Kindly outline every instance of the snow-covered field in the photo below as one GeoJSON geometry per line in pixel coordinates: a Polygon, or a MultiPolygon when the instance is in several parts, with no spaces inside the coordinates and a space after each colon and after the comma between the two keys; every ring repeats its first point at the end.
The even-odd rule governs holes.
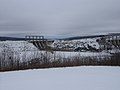
{"type": "Polygon", "coordinates": [[[80,67],[62,68],[51,69],[31,70],[22,71],[6,72],[1,72],[0,75],[0,90],[120,90],[120,67],[95,67],[89,66],[91,67],[82,66],[84,67],[80,67]]]}

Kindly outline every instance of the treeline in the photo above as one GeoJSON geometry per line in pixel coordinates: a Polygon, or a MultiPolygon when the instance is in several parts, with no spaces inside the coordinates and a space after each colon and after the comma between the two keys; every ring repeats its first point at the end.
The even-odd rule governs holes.
{"type": "Polygon", "coordinates": [[[30,55],[27,55],[30,53],[25,52],[21,54],[18,53],[20,52],[16,52],[11,48],[10,48],[7,46],[3,48],[0,52],[0,72],[7,71],[21,70],[30,69],[47,68],[59,67],[63,67],[80,66],[91,66],[89,65],[94,66],[120,66],[120,53],[116,53],[111,55],[110,57],[110,55],[106,56],[94,56],[84,57],[79,55],[73,56],[64,57],[66,56],[64,55],[65,56],[58,54],[60,55],[56,55],[56,53],[44,52],[37,51],[30,55]]]}

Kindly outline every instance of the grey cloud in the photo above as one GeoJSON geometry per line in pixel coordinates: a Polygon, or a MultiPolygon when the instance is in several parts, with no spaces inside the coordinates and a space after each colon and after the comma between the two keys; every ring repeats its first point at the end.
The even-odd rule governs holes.
{"type": "Polygon", "coordinates": [[[6,33],[4,34],[15,33],[33,33],[45,35],[73,35],[92,34],[104,33],[115,32],[120,32],[120,0],[0,0],[0,34],[6,33]]]}

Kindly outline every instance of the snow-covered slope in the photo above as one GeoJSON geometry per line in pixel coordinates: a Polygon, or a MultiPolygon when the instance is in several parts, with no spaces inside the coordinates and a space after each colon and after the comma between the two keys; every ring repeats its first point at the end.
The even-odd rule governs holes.
{"type": "Polygon", "coordinates": [[[0,90],[120,90],[120,67],[87,67],[83,66],[85,67],[78,67],[54,69],[33,70],[21,71],[8,72],[0,73],[0,90]]]}
{"type": "MultiPolygon", "coordinates": [[[[15,52],[13,53],[17,55],[19,54],[22,58],[22,54],[23,56],[25,54],[27,57],[34,56],[32,55],[38,52],[45,53],[45,51],[40,51],[31,43],[29,43],[25,41],[2,41],[4,42],[0,42],[0,53],[2,51],[6,51],[4,50],[8,51],[10,49],[15,52]]],[[[61,56],[65,58],[65,57],[68,58],[66,57],[79,56],[79,55],[82,56],[86,56],[84,57],[91,56],[101,56],[110,55],[110,54],[103,51],[104,52],[89,52],[91,51],[83,52],[64,52],[58,51],[53,53],[57,54],[55,55],[57,56],[61,56]]],[[[70,43],[75,46],[77,44],[74,44],[79,41],[74,41],[68,42],[67,41],[65,42],[65,41],[63,42],[67,44],[70,45],[70,43]]],[[[54,54],[50,53],[50,55],[54,57],[54,54]]],[[[66,45],[62,43],[60,43],[64,45],[61,45],[62,47],[66,45]]],[[[80,42],[79,40],[80,44],[79,42],[78,45],[81,45],[81,40],[80,42]]],[[[85,43],[90,43],[90,41],[89,41],[85,43]]],[[[59,45],[56,41],[55,43],[58,45],[59,45]]],[[[82,42],[86,42],[84,41],[86,40],[82,41],[82,42]]],[[[95,40],[94,41],[95,43],[95,40]]],[[[59,47],[60,49],[60,46],[59,47]]]]}
{"type": "Polygon", "coordinates": [[[95,39],[91,38],[93,39],[83,39],[69,40],[55,40],[54,45],[53,43],[54,47],[59,48],[70,48],[74,50],[75,48],[79,47],[83,47],[87,49],[88,49],[88,45],[96,49],[99,49],[99,44],[95,41],[99,38],[93,38],[95,39]]]}
{"type": "Polygon", "coordinates": [[[6,48],[7,48],[7,47],[15,51],[21,52],[25,51],[36,50],[38,49],[31,43],[29,43],[25,41],[4,41],[0,42],[0,49],[3,48],[1,49],[6,48]]]}

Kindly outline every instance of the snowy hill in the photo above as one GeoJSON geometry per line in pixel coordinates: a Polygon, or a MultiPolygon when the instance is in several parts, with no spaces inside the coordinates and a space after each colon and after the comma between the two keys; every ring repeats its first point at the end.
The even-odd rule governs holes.
{"type": "MultiPolygon", "coordinates": [[[[3,41],[1,42],[0,43],[0,51],[11,49],[13,51],[17,54],[23,55],[24,53],[27,54],[28,57],[34,53],[39,52],[45,53],[44,52],[46,51],[40,51],[31,43],[29,43],[25,41],[3,41]]],[[[88,44],[97,49],[99,48],[99,46],[97,42],[96,44],[96,39],[89,39],[88,41],[87,39],[87,43],[85,40],[81,40],[65,41],[58,41],[56,40],[52,45],[52,47],[60,48],[69,47],[69,48],[71,47],[76,48],[80,46],[83,47],[84,45],[87,49],[87,44],[88,44]],[[76,44],[77,42],[77,46],[76,44]]],[[[91,51],[84,52],[80,51],[82,52],[66,52],[59,51],[55,52],[57,54],[55,55],[60,55],[64,57],[73,56],[81,55],[82,56],[97,56],[102,55],[102,56],[106,55],[110,55],[110,54],[104,51],[102,52],[89,52],[91,51]]],[[[52,56],[52,53],[51,54],[52,56]]]]}
{"type": "Polygon", "coordinates": [[[0,90],[119,90],[120,88],[120,68],[118,67],[87,67],[83,66],[85,67],[64,68],[54,69],[32,70],[22,71],[7,72],[1,73],[0,74],[0,90]]]}

